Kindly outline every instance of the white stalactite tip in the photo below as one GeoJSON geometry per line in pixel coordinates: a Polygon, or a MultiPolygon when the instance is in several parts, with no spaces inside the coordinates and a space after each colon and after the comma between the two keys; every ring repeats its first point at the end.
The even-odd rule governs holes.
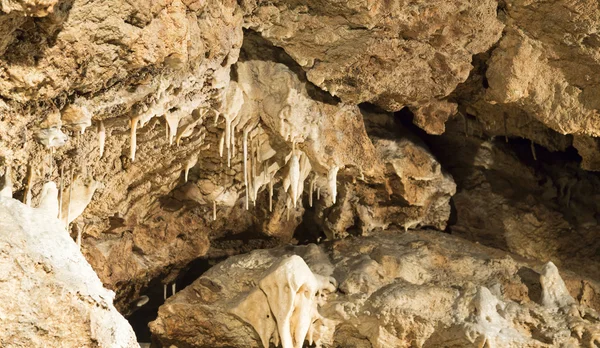
{"type": "Polygon", "coordinates": [[[98,136],[99,148],[100,158],[102,158],[104,153],[106,137],[106,130],[103,121],[100,121],[98,127],[98,136]]]}
{"type": "Polygon", "coordinates": [[[291,191],[290,189],[292,203],[292,207],[296,208],[296,203],[298,198],[300,194],[299,190],[300,174],[300,162],[298,156],[293,149],[290,161],[289,176],[291,191]]]}
{"type": "Polygon", "coordinates": [[[213,221],[216,221],[217,211],[216,205],[216,201],[213,200],[213,221]]]}
{"type": "Polygon", "coordinates": [[[130,158],[132,162],[135,161],[135,158],[137,146],[137,127],[139,122],[140,116],[137,116],[130,119],[130,158]]]}
{"type": "Polygon", "coordinates": [[[329,189],[330,193],[332,197],[333,204],[337,203],[336,202],[337,190],[337,175],[339,168],[338,166],[333,166],[329,171],[327,176],[329,189]]]}

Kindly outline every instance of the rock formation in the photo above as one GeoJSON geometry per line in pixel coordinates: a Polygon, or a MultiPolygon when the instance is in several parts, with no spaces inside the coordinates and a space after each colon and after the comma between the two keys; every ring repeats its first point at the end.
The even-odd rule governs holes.
{"type": "Polygon", "coordinates": [[[45,187],[45,195],[38,208],[32,208],[11,198],[0,197],[0,320],[0,345],[4,347],[40,347],[45,346],[126,348],[139,347],[134,333],[127,321],[119,314],[113,305],[114,293],[104,288],[99,278],[87,262],[57,217],[58,205],[56,184],[50,182],[45,187]]]}
{"type": "MultiPolygon", "coordinates": [[[[445,0],[426,1],[254,0],[1,0],[0,5],[0,175],[3,181],[0,197],[13,198],[59,219],[105,286],[115,292],[115,307],[128,317],[144,306],[158,308],[168,293],[176,293],[201,274],[196,265],[264,248],[367,237],[375,238],[389,229],[400,235],[414,229],[430,229],[451,234],[536,261],[553,262],[562,271],[575,271],[584,281],[576,300],[596,308],[593,282],[599,280],[598,227],[600,183],[595,172],[600,170],[599,129],[599,9],[597,1],[445,0]]],[[[290,325],[273,321],[258,328],[263,346],[276,339],[287,346],[299,346],[306,336],[325,346],[345,337],[355,345],[445,345],[521,345],[570,341],[557,333],[564,320],[578,321],[576,313],[562,304],[560,314],[535,314],[551,321],[548,337],[522,323],[535,305],[513,312],[515,299],[500,294],[485,282],[456,275],[459,283],[475,283],[464,296],[464,313],[452,320],[435,317],[398,322],[375,322],[363,312],[364,326],[346,323],[333,331],[327,307],[312,285],[296,311],[287,309],[290,325]],[[439,335],[441,319],[454,339],[439,335]]],[[[202,331],[216,345],[246,346],[256,327],[241,315],[235,323],[239,336],[202,331]]],[[[582,339],[593,343],[593,323],[584,317],[582,339]]],[[[256,284],[241,291],[257,300],[266,291],[256,284]]],[[[242,298],[219,299],[222,313],[235,302],[244,308],[242,298]]],[[[339,272],[370,272],[360,262],[339,272]]],[[[360,303],[368,311],[389,310],[376,303],[360,303]]],[[[163,343],[186,339],[160,332],[163,343]]],[[[369,292],[371,285],[360,284],[356,293],[369,292]]],[[[427,310],[409,306],[392,311],[427,310]]],[[[456,295],[447,283],[442,293],[456,295]]],[[[274,310],[268,302],[256,311],[274,310]]],[[[313,268],[310,274],[331,276],[313,268]]],[[[438,296],[435,289],[422,296],[438,296]]]]}
{"type": "MultiPolygon", "coordinates": [[[[307,309],[303,312],[316,335],[310,338],[320,347],[422,347],[467,347],[472,346],[531,347],[586,346],[599,341],[600,320],[595,309],[576,301],[573,296],[582,292],[582,278],[571,273],[561,275],[552,263],[529,262],[509,254],[435,232],[413,231],[404,233],[389,231],[370,237],[349,238],[331,243],[253,251],[249,254],[231,257],[208,271],[187,288],[168,300],[160,309],[158,319],[150,324],[152,331],[164,345],[199,347],[225,347],[230,346],[267,347],[270,337],[286,346],[282,325],[293,321],[304,296],[303,283],[311,296],[319,293],[319,282],[312,278],[314,273],[329,290],[320,292],[320,306],[313,305],[314,315],[307,309]],[[305,261],[310,270],[302,270],[305,261]],[[278,306],[286,305],[283,311],[278,306]]],[[[597,295],[600,284],[591,280],[590,285],[597,295]]]]}

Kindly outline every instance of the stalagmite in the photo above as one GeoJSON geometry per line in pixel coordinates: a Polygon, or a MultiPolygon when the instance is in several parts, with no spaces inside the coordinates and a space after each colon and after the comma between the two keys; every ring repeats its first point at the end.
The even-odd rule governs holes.
{"type": "Polygon", "coordinates": [[[104,153],[105,144],[106,136],[106,130],[103,121],[100,121],[98,127],[98,136],[99,146],[100,158],[102,158],[104,153]]]}
{"type": "Polygon", "coordinates": [[[337,189],[337,175],[339,168],[338,166],[333,166],[329,171],[327,176],[329,189],[331,196],[332,194],[332,200],[334,205],[336,203],[337,189]]]}
{"type": "Polygon", "coordinates": [[[31,165],[28,165],[28,172],[26,188],[23,202],[24,203],[29,206],[31,206],[32,192],[31,193],[32,188],[32,184],[34,175],[34,171],[31,165]]]}
{"type": "Polygon", "coordinates": [[[137,130],[137,126],[140,118],[140,116],[137,116],[130,119],[130,158],[132,162],[135,160],[135,157],[137,145],[137,138],[136,140],[137,134],[136,135],[137,130]]]}
{"type": "Polygon", "coordinates": [[[66,225],[73,221],[82,214],[91,201],[95,192],[102,185],[90,177],[80,177],[76,178],[73,176],[73,172],[71,169],[71,181],[68,192],[68,197],[63,198],[63,207],[61,216],[63,217],[63,223],[66,225]]]}
{"type": "Polygon", "coordinates": [[[11,173],[12,172],[10,164],[7,164],[4,177],[4,183],[2,188],[0,191],[0,197],[12,198],[13,188],[11,173]]]}
{"type": "Polygon", "coordinates": [[[41,195],[40,202],[37,208],[44,210],[53,216],[57,216],[59,208],[58,197],[58,190],[55,183],[52,181],[48,181],[43,185],[41,195]]]}

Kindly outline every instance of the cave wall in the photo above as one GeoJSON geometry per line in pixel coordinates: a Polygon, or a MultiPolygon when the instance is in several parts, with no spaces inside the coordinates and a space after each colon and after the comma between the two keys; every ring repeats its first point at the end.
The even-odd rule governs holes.
{"type": "Polygon", "coordinates": [[[279,1],[107,0],[7,0],[0,4],[0,175],[12,183],[14,197],[38,205],[44,181],[62,182],[78,214],[68,229],[74,239],[80,238],[84,254],[105,285],[117,292],[116,305],[124,313],[151,283],[171,284],[191,262],[200,258],[217,258],[298,241],[297,231],[307,228],[315,240],[372,235],[389,228],[410,229],[420,227],[442,230],[526,257],[549,261],[597,279],[597,223],[598,115],[598,3],[593,1],[393,1],[283,0],[279,1]],[[520,155],[530,148],[531,160],[520,155]],[[417,129],[404,121],[406,114],[417,129]]]}

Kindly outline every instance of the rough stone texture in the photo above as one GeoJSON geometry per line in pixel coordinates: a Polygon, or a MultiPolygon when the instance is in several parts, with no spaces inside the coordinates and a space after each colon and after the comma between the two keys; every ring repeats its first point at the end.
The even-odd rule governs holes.
{"type": "Polygon", "coordinates": [[[327,323],[336,329],[321,340],[324,347],[397,347],[486,346],[521,347],[585,346],[599,339],[600,320],[593,308],[598,308],[598,283],[582,279],[567,272],[561,272],[566,284],[562,282],[554,266],[527,262],[502,252],[476,245],[458,238],[436,232],[417,231],[405,233],[392,231],[381,233],[374,237],[349,238],[320,246],[313,245],[253,251],[249,254],[232,257],[209,270],[191,285],[170,299],[160,308],[158,319],[149,325],[162,344],[192,347],[261,347],[260,339],[252,327],[229,312],[253,288],[266,269],[286,255],[300,255],[316,274],[335,277],[339,285],[338,291],[327,296],[319,311],[327,323]]]}
{"type": "Polygon", "coordinates": [[[120,348],[139,347],[130,325],[117,311],[113,305],[114,292],[104,289],[101,282],[57,218],[42,209],[31,208],[13,199],[0,197],[0,327],[0,347],[89,347],[120,348]]]}
{"type": "Polygon", "coordinates": [[[504,139],[484,140],[472,136],[466,139],[462,134],[462,124],[458,122],[448,123],[449,129],[445,135],[429,139],[429,144],[438,156],[444,168],[452,174],[457,184],[457,192],[453,199],[453,205],[456,210],[455,221],[450,224],[452,233],[485,245],[509,251],[528,258],[555,262],[561,269],[567,268],[595,279],[599,277],[600,256],[597,251],[600,246],[597,236],[599,232],[598,219],[600,208],[597,203],[600,181],[597,175],[580,170],[577,163],[568,156],[549,152],[541,148],[532,151],[529,141],[505,143],[504,139]]]}
{"type": "MultiPolygon", "coordinates": [[[[563,150],[572,143],[570,137],[563,137],[562,141],[557,134],[573,134],[579,137],[599,136],[599,87],[600,56],[598,52],[599,43],[597,30],[600,12],[597,1],[560,1],[538,2],[512,0],[501,2],[498,17],[506,26],[503,37],[487,56],[482,58],[480,75],[485,77],[476,89],[470,89],[461,95],[460,87],[455,93],[459,106],[484,124],[486,130],[498,134],[525,137],[548,148],[563,150]]],[[[574,141],[574,145],[584,158],[583,167],[589,170],[598,170],[597,152],[588,150],[589,141],[574,141]]]]}
{"type": "MultiPolygon", "coordinates": [[[[30,25],[29,19],[16,28],[20,36],[7,41],[7,48],[0,60],[5,75],[0,80],[0,93],[5,99],[0,104],[0,152],[3,168],[11,165],[16,198],[26,197],[28,173],[33,173],[31,188],[34,206],[38,202],[43,177],[59,181],[61,170],[68,191],[71,181],[89,183],[91,202],[78,208],[84,213],[74,221],[72,235],[81,234],[84,253],[105,284],[117,292],[116,306],[125,312],[153,278],[171,284],[188,263],[202,256],[224,256],[290,241],[301,221],[308,198],[303,194],[298,207],[292,208],[289,182],[292,151],[311,164],[304,165],[299,192],[320,188],[321,198],[314,201],[315,210],[335,209],[331,188],[361,178],[357,189],[380,195],[388,193],[388,178],[403,177],[396,194],[413,198],[385,199],[385,209],[401,210],[388,219],[385,210],[377,214],[378,224],[421,225],[444,227],[449,211],[448,200],[453,191],[452,181],[432,165],[432,174],[443,183],[438,194],[435,184],[421,197],[415,190],[419,180],[392,171],[367,134],[359,107],[339,101],[308,82],[305,73],[285,53],[259,37],[247,32],[242,58],[238,61],[242,40],[242,15],[234,1],[194,2],[166,1],[157,3],[112,1],[99,3],[77,1],[57,4],[54,12],[30,25]],[[243,133],[248,130],[249,187],[244,186],[243,133]],[[231,143],[219,157],[220,140],[230,121],[231,143]],[[274,184],[273,212],[268,212],[269,180],[274,184]],[[247,190],[252,210],[244,210],[247,190]],[[330,181],[326,179],[333,168],[340,168],[330,181]],[[217,219],[213,221],[213,202],[217,219]]],[[[344,235],[346,224],[336,223],[332,213],[316,220],[330,233],[344,235]]],[[[436,162],[425,150],[414,150],[417,161],[436,162]]],[[[403,165],[413,163],[409,155],[403,165]]]]}
{"type": "Polygon", "coordinates": [[[423,103],[443,98],[451,93],[458,84],[466,80],[472,67],[470,63],[473,55],[487,50],[499,39],[503,26],[496,18],[496,2],[487,0],[475,1],[436,1],[392,2],[380,0],[368,2],[331,0],[302,2],[282,0],[278,1],[246,0],[241,2],[245,15],[245,26],[260,33],[264,38],[281,47],[306,70],[308,80],[323,89],[349,103],[371,102],[391,111],[396,111],[407,105],[418,106],[423,103]]]}
{"type": "Polygon", "coordinates": [[[428,226],[443,230],[450,215],[450,199],[457,189],[451,176],[443,171],[438,161],[431,154],[425,144],[386,114],[364,112],[367,129],[379,156],[385,166],[384,175],[385,179],[383,183],[366,185],[359,183],[346,182],[339,189],[339,203],[334,206],[321,206],[317,205],[315,215],[318,225],[322,226],[327,237],[331,239],[342,238],[349,235],[369,235],[392,226],[406,229],[428,226]]]}

